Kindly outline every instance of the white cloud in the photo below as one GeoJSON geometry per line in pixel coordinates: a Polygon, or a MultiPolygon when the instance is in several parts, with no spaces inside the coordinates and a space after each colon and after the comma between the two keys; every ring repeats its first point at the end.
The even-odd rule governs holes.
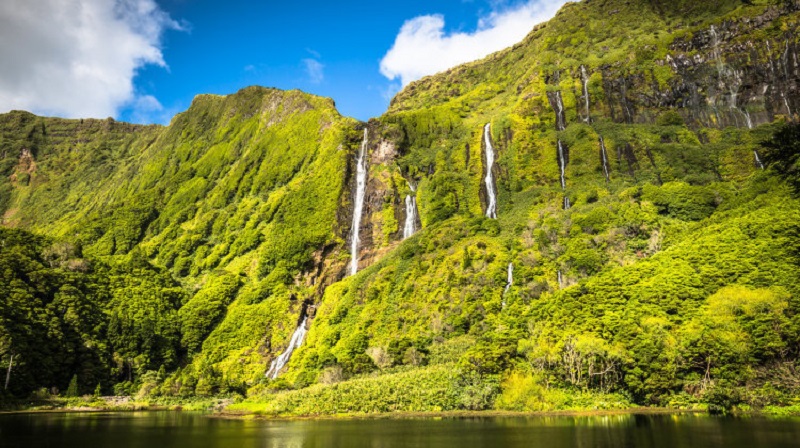
{"type": "Polygon", "coordinates": [[[165,109],[156,97],[149,95],[140,95],[135,98],[131,105],[130,120],[135,123],[149,123],[168,124],[177,111],[170,109],[165,109]]]}
{"type": "Polygon", "coordinates": [[[430,15],[420,16],[407,21],[402,26],[393,46],[380,62],[380,72],[391,80],[400,79],[403,85],[426,76],[443,71],[460,64],[479,59],[521,41],[532,29],[535,25],[550,19],[567,0],[529,0],[524,4],[504,10],[495,10],[488,15],[479,19],[476,31],[471,33],[458,32],[444,33],[445,21],[443,15],[430,15]]]}
{"type": "Polygon", "coordinates": [[[306,72],[311,83],[316,84],[321,83],[324,79],[324,65],[318,61],[314,59],[307,58],[302,60],[303,65],[304,64],[306,72]]]}
{"type": "Polygon", "coordinates": [[[137,69],[148,64],[166,67],[160,48],[161,35],[165,29],[185,29],[182,25],[173,20],[152,0],[3,0],[0,5],[0,111],[22,109],[41,114],[68,117],[97,117],[116,116],[119,110],[126,105],[152,112],[156,106],[163,110],[155,97],[137,95],[133,83],[137,69]]]}

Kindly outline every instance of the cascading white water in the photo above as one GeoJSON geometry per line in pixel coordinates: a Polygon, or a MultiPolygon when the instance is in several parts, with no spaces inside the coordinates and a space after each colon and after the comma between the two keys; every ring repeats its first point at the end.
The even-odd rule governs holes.
{"type": "Polygon", "coordinates": [[[607,183],[610,181],[609,169],[608,165],[607,152],[603,137],[601,135],[599,138],[601,149],[602,166],[607,183]]]}
{"type": "Polygon", "coordinates": [[[763,164],[757,151],[758,150],[753,150],[756,164],[761,170],[764,170],[765,168],[763,164]]]}
{"type": "Polygon", "coordinates": [[[590,102],[588,88],[588,84],[589,78],[585,66],[581,65],[581,71],[583,86],[583,91],[585,106],[585,113],[586,115],[584,119],[586,123],[591,123],[590,108],[590,102]]]}
{"type": "Polygon", "coordinates": [[[733,109],[738,109],[738,101],[739,89],[742,85],[742,81],[741,74],[736,70],[731,70],[732,76],[729,89],[730,89],[730,99],[731,97],[730,108],[733,109]]]}
{"type": "Polygon", "coordinates": [[[505,297],[508,293],[510,289],[513,284],[513,263],[509,263],[507,273],[507,283],[504,289],[502,303],[501,303],[503,310],[506,305],[506,301],[505,297]]]}
{"type": "Polygon", "coordinates": [[[408,194],[405,199],[406,215],[404,227],[403,239],[406,239],[412,236],[416,231],[416,220],[417,216],[416,207],[416,198],[408,194]]]}
{"type": "Polygon", "coordinates": [[[556,107],[557,119],[556,123],[558,131],[564,131],[566,128],[566,119],[564,113],[564,108],[562,96],[560,91],[556,91],[556,107]]]}
{"type": "Polygon", "coordinates": [[[769,61],[771,74],[773,79],[775,79],[775,73],[774,62],[772,56],[772,51],[771,47],[770,42],[771,41],[767,40],[765,42],[767,50],[767,54],[769,61]]]}
{"type": "Polygon", "coordinates": [[[493,176],[493,168],[495,157],[495,153],[491,141],[491,127],[490,123],[487,123],[484,128],[484,135],[486,163],[486,170],[485,181],[487,196],[487,201],[486,216],[493,219],[497,218],[496,208],[497,206],[497,202],[493,176]]]}
{"type": "Polygon", "coordinates": [[[748,111],[745,110],[744,113],[745,118],[748,129],[753,129],[753,123],[750,115],[748,111]]]}
{"type": "Polygon", "coordinates": [[[712,37],[713,53],[716,62],[718,74],[720,82],[722,82],[724,66],[722,61],[721,56],[719,49],[719,38],[715,26],[712,25],[710,28],[710,33],[712,37]]]}
{"type": "Polygon", "coordinates": [[[787,111],[787,115],[790,120],[793,120],[793,116],[791,108],[787,98],[786,99],[785,93],[782,92],[781,95],[785,106],[787,111]]]}
{"type": "Polygon", "coordinates": [[[356,179],[357,183],[354,204],[353,217],[351,233],[351,275],[355,275],[358,270],[358,266],[360,238],[359,234],[365,196],[367,179],[367,173],[366,158],[368,142],[368,129],[365,128],[362,142],[356,164],[357,172],[356,179]]]}
{"type": "Polygon", "coordinates": [[[275,379],[279,376],[280,372],[288,363],[294,350],[301,346],[307,333],[307,328],[306,328],[308,317],[304,316],[302,321],[293,334],[290,340],[288,347],[276,358],[272,362],[265,376],[271,379],[275,379]]]}
{"type": "Polygon", "coordinates": [[[557,278],[559,289],[563,289],[563,278],[562,273],[559,269],[557,272],[557,278]]]}
{"type": "Polygon", "coordinates": [[[566,159],[565,154],[561,140],[559,139],[557,143],[558,151],[559,162],[560,174],[560,180],[562,191],[566,189],[565,175],[566,159]]]}
{"type": "MultiPolygon", "coordinates": [[[[566,191],[566,156],[562,141],[559,139],[557,142],[558,158],[560,174],[560,182],[562,190],[566,191]]],[[[564,113],[564,107],[561,92],[557,91],[555,95],[556,111],[557,118],[556,125],[558,131],[564,131],[566,128],[566,121],[564,113]]],[[[563,203],[564,209],[569,210],[570,206],[569,198],[565,195],[563,203]]]]}
{"type": "Polygon", "coordinates": [[[782,65],[784,72],[784,76],[788,79],[790,78],[789,71],[789,50],[790,52],[789,44],[789,40],[787,39],[785,43],[785,50],[782,57],[782,65]]]}
{"type": "Polygon", "coordinates": [[[716,63],[719,81],[719,87],[722,88],[727,85],[730,95],[729,109],[733,112],[738,126],[738,119],[736,119],[736,111],[745,117],[745,122],[749,129],[753,129],[753,123],[748,111],[738,106],[738,102],[739,90],[743,83],[740,71],[726,67],[722,59],[719,47],[719,37],[715,27],[711,25],[710,32],[712,38],[713,54],[716,63]]]}
{"type": "Polygon", "coordinates": [[[509,263],[507,273],[507,284],[504,290],[504,294],[507,294],[509,290],[513,284],[513,272],[514,268],[513,263],[509,263]]]}

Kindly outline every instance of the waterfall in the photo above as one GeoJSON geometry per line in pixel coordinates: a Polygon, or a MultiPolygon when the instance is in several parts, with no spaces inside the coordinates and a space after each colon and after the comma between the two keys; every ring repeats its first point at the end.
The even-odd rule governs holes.
{"type": "Polygon", "coordinates": [[[733,117],[738,127],[738,120],[735,113],[737,112],[744,116],[745,122],[749,129],[753,129],[753,123],[748,111],[739,108],[738,103],[739,90],[743,83],[741,73],[735,69],[726,67],[722,59],[719,47],[719,37],[715,28],[712,24],[710,31],[712,39],[713,51],[713,55],[716,62],[720,89],[727,85],[730,95],[730,100],[729,109],[734,113],[733,117]]]}
{"type": "Polygon", "coordinates": [[[743,113],[745,117],[748,129],[753,129],[753,123],[750,115],[748,111],[746,109],[743,113]]]}
{"type": "Polygon", "coordinates": [[[731,99],[730,108],[733,109],[738,109],[737,103],[738,101],[738,95],[739,89],[742,83],[741,75],[736,69],[731,71],[733,78],[730,87],[729,87],[731,99]]]}
{"type": "Polygon", "coordinates": [[[362,142],[356,163],[357,171],[357,184],[354,205],[352,226],[351,233],[351,275],[355,275],[358,270],[359,249],[360,239],[359,234],[365,196],[367,176],[367,171],[366,160],[368,141],[368,129],[365,128],[362,142]]]}
{"type": "Polygon", "coordinates": [[[765,168],[763,164],[757,151],[758,150],[754,150],[755,161],[757,166],[762,170],[766,169],[765,168]]]}
{"type": "Polygon", "coordinates": [[[276,358],[272,362],[269,369],[265,375],[267,378],[274,379],[278,377],[280,372],[288,363],[294,350],[301,346],[308,330],[306,328],[308,317],[304,314],[302,322],[295,330],[286,349],[276,358]]]}
{"type": "Polygon", "coordinates": [[[490,123],[487,123],[484,128],[484,138],[486,150],[486,171],[485,182],[487,194],[487,201],[486,216],[493,219],[497,218],[496,208],[497,204],[493,174],[492,170],[493,170],[495,155],[494,149],[491,142],[491,130],[490,123]]]}
{"type": "Polygon", "coordinates": [[[504,294],[507,294],[509,290],[513,284],[513,269],[514,271],[513,263],[509,263],[507,273],[507,283],[504,290],[504,294]]]}
{"type": "MultiPolygon", "coordinates": [[[[550,97],[552,106],[554,102],[554,107],[556,112],[556,127],[558,132],[566,130],[566,117],[565,119],[563,100],[560,91],[556,91],[554,96],[555,101],[552,101],[553,97],[550,97]]],[[[560,182],[562,190],[566,191],[566,170],[567,158],[566,151],[562,142],[559,138],[557,144],[558,160],[560,175],[560,182]]],[[[569,210],[570,206],[568,197],[565,195],[563,204],[565,210],[569,210]]]]}
{"type": "Polygon", "coordinates": [[[787,111],[787,115],[789,119],[793,121],[793,117],[791,108],[787,98],[784,92],[782,92],[781,95],[785,106],[787,111]]]}
{"type": "Polygon", "coordinates": [[[417,216],[416,207],[416,198],[408,194],[405,199],[406,215],[403,235],[403,239],[406,239],[412,236],[416,231],[416,220],[417,216]]]}
{"type": "Polygon", "coordinates": [[[563,289],[563,276],[561,271],[559,269],[557,272],[557,278],[559,289],[563,289]]]}
{"type": "Polygon", "coordinates": [[[784,74],[784,75],[787,80],[790,79],[789,70],[788,72],[789,64],[789,52],[790,50],[789,45],[789,41],[787,38],[786,43],[785,50],[782,58],[783,60],[781,65],[783,66],[784,74]]]}
{"type": "Polygon", "coordinates": [[[607,152],[603,137],[601,135],[599,138],[601,149],[602,166],[607,183],[610,181],[610,178],[608,165],[607,152]]]}
{"type": "Polygon", "coordinates": [[[766,40],[765,45],[766,43],[767,53],[767,58],[769,59],[770,65],[770,69],[773,80],[776,78],[775,73],[774,62],[772,57],[772,53],[771,46],[769,40],[766,40]]]}
{"type": "Polygon", "coordinates": [[[558,148],[558,152],[560,173],[560,181],[562,190],[566,190],[565,173],[566,161],[565,152],[560,138],[557,143],[558,148]]]}
{"type": "Polygon", "coordinates": [[[585,66],[581,64],[581,71],[583,86],[583,91],[585,106],[585,111],[586,115],[584,120],[587,124],[591,122],[590,109],[590,102],[588,88],[588,84],[589,78],[585,66]]]}
{"type": "Polygon", "coordinates": [[[509,263],[507,273],[507,283],[504,289],[502,302],[501,304],[503,310],[506,306],[506,299],[505,297],[508,293],[510,289],[513,284],[513,263],[509,263]]]}
{"type": "Polygon", "coordinates": [[[566,129],[566,117],[565,119],[563,100],[560,91],[556,91],[556,107],[557,119],[556,123],[558,131],[562,131],[566,129]]]}
{"type": "Polygon", "coordinates": [[[712,37],[713,53],[714,57],[716,61],[717,69],[720,82],[722,82],[724,66],[722,61],[721,56],[719,49],[719,40],[716,28],[712,25],[710,29],[710,33],[712,37]]]}

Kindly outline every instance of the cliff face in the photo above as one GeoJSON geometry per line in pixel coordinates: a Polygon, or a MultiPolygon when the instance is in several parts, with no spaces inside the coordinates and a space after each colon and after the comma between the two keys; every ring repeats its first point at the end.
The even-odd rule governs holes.
{"type": "MultiPolygon", "coordinates": [[[[761,175],[760,141],[769,137],[779,123],[796,120],[795,107],[800,97],[796,59],[798,2],[765,2],[756,6],[737,2],[629,2],[608,0],[568,4],[552,21],[537,28],[520,44],[489,57],[413,83],[396,96],[387,114],[369,123],[370,135],[382,135],[370,145],[371,169],[360,259],[361,274],[327,288],[304,346],[286,379],[295,384],[307,385],[332,366],[343,369],[344,376],[386,369],[384,354],[407,349],[436,351],[463,337],[478,345],[461,353],[461,363],[494,374],[509,367],[499,358],[523,359],[515,345],[524,334],[537,339],[535,350],[560,350],[585,331],[610,344],[622,343],[635,363],[653,361],[633,347],[626,331],[646,331],[648,319],[664,319],[678,342],[682,317],[706,308],[704,300],[720,288],[740,280],[751,285],[791,287],[777,271],[771,282],[752,282],[723,260],[753,244],[772,255],[782,250],[754,234],[739,240],[732,225],[762,226],[761,219],[774,211],[782,222],[769,230],[779,239],[786,235],[796,202],[783,196],[771,205],[741,194],[761,175]],[[423,232],[391,250],[401,239],[385,216],[403,217],[403,179],[414,182],[423,232]],[[483,219],[489,202],[485,180],[487,164],[484,130],[487,123],[497,159],[492,172],[498,196],[498,220],[483,219]],[[505,292],[509,266],[513,264],[513,285],[505,292]],[[702,230],[713,222],[718,224],[712,235],[702,230]],[[390,158],[382,157],[384,145],[392,149],[390,158]]],[[[551,362],[534,356],[526,358],[534,365],[551,362]]],[[[387,364],[408,364],[400,354],[387,364]]],[[[763,275],[773,267],[753,267],[763,275]]],[[[783,267],[796,273],[794,260],[783,267]]],[[[639,391],[659,389],[639,384],[639,391]]]]}
{"type": "MultiPolygon", "coordinates": [[[[16,112],[0,116],[0,206],[4,225],[34,230],[78,243],[86,256],[109,263],[146,261],[167,271],[187,295],[179,305],[181,365],[157,386],[162,394],[241,392],[260,384],[271,361],[284,350],[299,323],[306,321],[307,341],[293,353],[281,380],[269,387],[307,386],[335,371],[344,378],[404,365],[417,367],[426,362],[468,366],[480,376],[504,373],[518,363],[567,369],[541,353],[559,353],[590,333],[594,358],[614,365],[613,388],[641,395],[664,396],[691,382],[697,367],[674,364],[689,352],[654,361],[652,354],[687,342],[685,322],[705,309],[706,299],[732,283],[796,293],[797,286],[780,273],[798,270],[784,243],[797,214],[796,203],[759,164],[760,141],[771,136],[780,122],[793,120],[800,105],[797,26],[800,13],[797,1],[737,2],[589,0],[567,5],[552,21],[538,27],[521,43],[489,57],[413,83],[399,93],[386,114],[365,124],[339,116],[330,100],[297,92],[251,87],[228,96],[201,95],[167,127],[130,125],[109,120],[60,120],[16,112]],[[366,126],[367,175],[357,254],[358,275],[350,275],[357,162],[366,126]],[[655,363],[686,376],[646,382],[655,363]],[[643,349],[634,335],[658,331],[658,348],[643,349]],[[497,219],[486,218],[490,189],[496,192],[497,219]],[[491,185],[487,187],[487,139],[494,150],[491,185]],[[414,236],[407,238],[405,224],[411,211],[414,236]]],[[[144,361],[128,368],[141,374],[159,367],[144,361]]],[[[572,386],[597,387],[593,380],[572,386]]]]}
{"type": "MultiPolygon", "coordinates": [[[[480,136],[483,124],[489,121],[501,156],[495,169],[501,190],[517,191],[558,182],[561,161],[556,148],[562,146],[568,184],[573,184],[566,195],[576,197],[577,182],[597,184],[608,170],[609,179],[623,177],[660,183],[689,178],[728,179],[741,178],[758,166],[751,146],[749,152],[742,146],[723,155],[701,147],[719,138],[716,130],[728,128],[750,129],[779,120],[795,120],[800,76],[797,53],[798,3],[792,1],[745,7],[739,2],[719,2],[713,6],[665,4],[653,2],[590,1],[567,5],[552,21],[537,28],[520,44],[492,56],[413,83],[396,96],[388,113],[378,120],[394,138],[400,170],[420,176],[422,222],[430,221],[439,210],[427,210],[425,183],[467,174],[463,182],[448,182],[453,197],[447,202],[461,211],[475,213],[486,207],[485,188],[479,174],[485,172],[485,144],[480,136]],[[694,165],[677,160],[680,145],[695,145],[694,165]],[[658,125],[686,125],[693,135],[659,132],[658,125]],[[605,168],[601,160],[603,152],[608,154],[605,168]],[[556,96],[562,109],[558,114],[556,96]]],[[[400,204],[397,195],[389,202],[400,204]]]]}

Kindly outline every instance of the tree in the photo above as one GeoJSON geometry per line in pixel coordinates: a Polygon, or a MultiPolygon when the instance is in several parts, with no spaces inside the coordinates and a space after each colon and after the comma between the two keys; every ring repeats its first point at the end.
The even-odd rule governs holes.
{"type": "Polygon", "coordinates": [[[800,123],[794,123],[785,125],[773,135],[771,139],[763,142],[762,145],[764,149],[762,157],[764,164],[773,170],[793,187],[796,193],[800,193],[800,123]]]}
{"type": "Polygon", "coordinates": [[[66,397],[77,397],[79,396],[78,381],[77,375],[73,375],[72,379],[71,379],[65,394],[66,397]]]}

